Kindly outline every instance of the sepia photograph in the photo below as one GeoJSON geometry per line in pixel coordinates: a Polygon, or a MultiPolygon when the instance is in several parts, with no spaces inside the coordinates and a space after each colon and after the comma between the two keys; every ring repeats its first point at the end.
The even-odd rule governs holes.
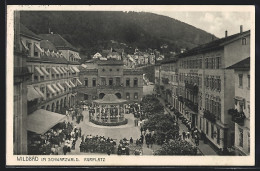
{"type": "Polygon", "coordinates": [[[139,166],[143,165],[186,166],[253,166],[255,162],[255,62],[255,10],[254,6],[137,6],[51,6],[8,5],[7,10],[7,77],[6,150],[6,165],[38,165],[53,166],[65,165],[95,166],[102,165],[109,166],[126,165],[139,166]]]}

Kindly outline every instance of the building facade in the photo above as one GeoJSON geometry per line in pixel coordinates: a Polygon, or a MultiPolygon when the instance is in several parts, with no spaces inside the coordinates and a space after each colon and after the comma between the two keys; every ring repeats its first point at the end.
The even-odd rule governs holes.
{"type": "Polygon", "coordinates": [[[235,71],[235,87],[234,108],[230,109],[229,113],[232,117],[232,121],[234,122],[235,126],[235,148],[238,155],[250,155],[250,57],[247,58],[229,67],[229,69],[234,69],[235,71]]]}
{"type": "Polygon", "coordinates": [[[115,94],[119,99],[121,98],[129,101],[136,102],[141,101],[143,94],[143,75],[142,70],[130,69],[124,67],[123,61],[119,60],[108,59],[103,61],[101,60],[97,60],[90,63],[85,63],[87,64],[80,67],[80,80],[84,85],[79,86],[78,93],[78,99],[91,102],[93,100],[98,99],[102,99],[105,94],[115,94]]]}

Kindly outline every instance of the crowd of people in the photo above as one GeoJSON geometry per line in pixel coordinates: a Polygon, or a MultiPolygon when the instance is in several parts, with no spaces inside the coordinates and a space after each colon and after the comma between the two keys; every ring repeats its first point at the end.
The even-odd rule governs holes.
{"type": "Polygon", "coordinates": [[[32,133],[28,136],[29,140],[28,150],[28,154],[33,155],[57,155],[59,154],[59,150],[63,145],[65,146],[66,145],[66,141],[71,140],[77,136],[81,134],[81,129],[77,129],[75,130],[72,123],[64,121],[64,122],[59,123],[51,129],[42,135],[40,135],[32,133]]]}
{"type": "Polygon", "coordinates": [[[107,153],[108,155],[113,154],[115,153],[116,145],[116,141],[113,139],[108,137],[108,138],[103,137],[105,136],[101,136],[95,135],[97,136],[87,135],[86,137],[82,136],[80,147],[80,152],[100,153],[107,153]]]}
{"type": "Polygon", "coordinates": [[[79,125],[80,121],[83,121],[84,117],[82,113],[83,109],[81,106],[76,105],[76,106],[73,107],[67,110],[66,109],[66,114],[67,118],[72,117],[72,120],[74,120],[74,118],[79,125]]]}

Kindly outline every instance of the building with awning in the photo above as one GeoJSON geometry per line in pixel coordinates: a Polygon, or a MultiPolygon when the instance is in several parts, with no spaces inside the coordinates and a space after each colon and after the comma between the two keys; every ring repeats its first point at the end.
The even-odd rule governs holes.
{"type": "Polygon", "coordinates": [[[41,67],[41,69],[45,75],[49,75],[49,72],[44,68],[46,67],[41,67]]]}
{"type": "Polygon", "coordinates": [[[65,80],[65,85],[69,88],[71,88],[70,84],[66,81],[65,80]]]}
{"type": "Polygon", "coordinates": [[[63,92],[65,90],[63,86],[59,83],[57,83],[57,85],[63,92]]]}
{"type": "Polygon", "coordinates": [[[39,91],[35,91],[37,90],[31,85],[27,85],[27,100],[30,101],[40,98],[42,98],[42,96],[37,92],[39,91]]]}
{"type": "Polygon", "coordinates": [[[60,67],[55,68],[59,71],[57,72],[60,72],[61,74],[65,74],[64,73],[61,69],[60,67]]]}
{"type": "Polygon", "coordinates": [[[45,96],[41,91],[39,88],[40,87],[34,87],[36,91],[40,94],[42,98],[45,98],[45,96]]]}
{"type": "Polygon", "coordinates": [[[57,92],[52,88],[52,86],[51,85],[47,85],[47,90],[54,94],[57,92]]]}
{"type": "Polygon", "coordinates": [[[39,67],[35,67],[35,72],[36,70],[35,74],[40,76],[44,76],[44,74],[39,67]]]}
{"type": "Polygon", "coordinates": [[[71,73],[75,73],[77,71],[74,71],[72,67],[69,67],[69,68],[71,72],[71,73]]]}
{"type": "Polygon", "coordinates": [[[83,85],[78,78],[76,79],[78,84],[81,85],[83,85]]]}
{"type": "Polygon", "coordinates": [[[57,91],[55,92],[59,92],[60,94],[61,90],[55,85],[57,84],[52,84],[52,87],[57,91]]]}
{"type": "Polygon", "coordinates": [[[60,74],[56,68],[54,67],[52,67],[52,71],[53,70],[55,74],[60,74]]]}
{"type": "Polygon", "coordinates": [[[74,83],[71,81],[68,82],[70,83],[72,87],[76,87],[74,83]]]}
{"type": "Polygon", "coordinates": [[[35,44],[34,44],[36,49],[40,52],[43,53],[45,51],[39,46],[41,45],[35,44]]]}
{"type": "Polygon", "coordinates": [[[68,71],[64,68],[66,67],[60,67],[62,71],[66,74],[67,72],[68,71]]]}
{"type": "Polygon", "coordinates": [[[65,117],[67,116],[56,113],[48,111],[43,109],[41,109],[34,111],[32,114],[28,115],[27,120],[27,130],[33,132],[37,134],[43,134],[60,122],[64,121],[67,118],[65,117]]]}

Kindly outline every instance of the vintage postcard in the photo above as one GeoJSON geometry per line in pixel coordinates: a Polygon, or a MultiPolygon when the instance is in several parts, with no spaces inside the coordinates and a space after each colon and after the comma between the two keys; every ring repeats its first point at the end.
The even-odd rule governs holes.
{"type": "Polygon", "coordinates": [[[255,165],[255,10],[254,6],[176,6],[172,5],[146,6],[104,6],[88,5],[62,6],[7,5],[7,60],[7,65],[6,162],[6,166],[251,166],[255,165]]]}

